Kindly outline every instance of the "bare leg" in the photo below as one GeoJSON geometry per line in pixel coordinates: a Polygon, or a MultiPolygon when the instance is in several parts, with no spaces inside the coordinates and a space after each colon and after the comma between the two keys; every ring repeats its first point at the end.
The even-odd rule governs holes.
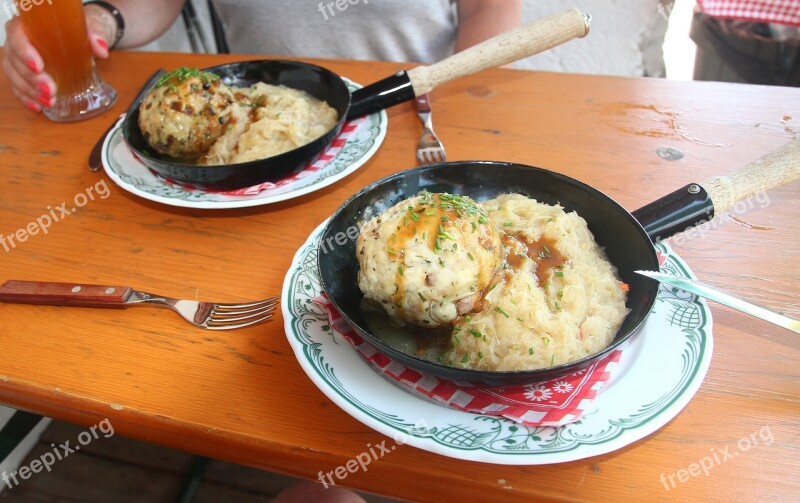
{"type": "Polygon", "coordinates": [[[303,503],[307,502],[324,503],[366,503],[364,499],[353,491],[339,487],[332,487],[326,488],[318,483],[305,481],[291,486],[281,492],[273,501],[273,503],[303,503]]]}

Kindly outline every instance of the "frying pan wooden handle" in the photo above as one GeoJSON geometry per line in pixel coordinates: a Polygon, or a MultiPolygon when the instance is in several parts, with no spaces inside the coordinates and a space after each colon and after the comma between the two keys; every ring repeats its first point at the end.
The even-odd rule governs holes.
{"type": "Polygon", "coordinates": [[[435,64],[413,68],[407,72],[416,96],[426,94],[436,87],[446,82],[487,69],[507,64],[552,48],[578,37],[584,37],[589,31],[589,17],[576,8],[568,11],[543,18],[509,31],[469,48],[435,64]]]}
{"type": "Polygon", "coordinates": [[[795,139],[782,147],[760,158],[741,169],[727,176],[712,177],[701,184],[712,199],[715,214],[719,214],[730,209],[738,202],[768,190],[791,182],[800,179],[800,139],[795,139]]]}

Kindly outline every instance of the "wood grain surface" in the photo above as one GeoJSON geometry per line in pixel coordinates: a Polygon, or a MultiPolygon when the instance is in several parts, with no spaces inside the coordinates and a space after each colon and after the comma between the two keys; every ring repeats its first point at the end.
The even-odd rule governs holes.
{"type": "MultiPolygon", "coordinates": [[[[168,311],[148,308],[117,310],[0,304],[0,403],[87,426],[108,417],[118,434],[225,460],[314,479],[385,439],[335,406],[305,377],[287,341],[280,315],[263,325],[222,334],[198,330],[168,311]]],[[[415,148],[421,129],[411,102],[390,109],[387,139],[367,165],[332,186],[296,199],[266,206],[219,211],[177,208],[143,200],[116,187],[102,172],[90,173],[85,165],[92,146],[155,69],[219,64],[243,57],[121,52],[98,64],[101,73],[121,94],[112,112],[86,122],[58,125],[28,111],[14,99],[6,81],[0,82],[0,235],[15,235],[14,245],[0,246],[2,278],[123,285],[188,299],[240,301],[278,294],[293,255],[311,232],[349,196],[374,180],[415,165],[415,148]],[[18,231],[89,188],[101,189],[107,184],[108,196],[95,198],[37,234],[18,231]]],[[[431,93],[435,127],[452,160],[481,159],[519,162],[555,170],[591,184],[632,210],[684,185],[731,172],[796,137],[800,128],[800,89],[546,73],[496,69],[446,84],[431,93]]],[[[543,466],[505,466],[459,461],[406,446],[346,479],[346,485],[381,494],[421,501],[619,501],[624,500],[791,501],[800,495],[800,343],[796,335],[724,307],[712,305],[715,348],[710,370],[697,395],[677,417],[657,432],[616,452],[569,463],[543,466]],[[660,479],[767,426],[775,439],[668,490],[660,479]]],[[[700,280],[787,315],[800,317],[800,182],[762,194],[700,232],[670,239],[671,246],[686,260],[700,280]]],[[[362,84],[370,83],[411,65],[330,60],[319,63],[362,84]]]]}

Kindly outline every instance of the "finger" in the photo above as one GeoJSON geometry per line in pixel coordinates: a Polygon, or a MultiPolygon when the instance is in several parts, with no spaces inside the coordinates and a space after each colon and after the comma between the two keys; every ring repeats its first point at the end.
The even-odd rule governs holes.
{"type": "Polygon", "coordinates": [[[94,55],[99,58],[104,59],[109,56],[109,49],[107,41],[103,37],[99,35],[94,33],[90,33],[89,36],[91,48],[94,55]]]}
{"type": "Polygon", "coordinates": [[[45,107],[52,107],[55,103],[55,97],[57,89],[56,83],[48,73],[44,72],[35,76],[34,80],[35,86],[38,91],[37,102],[45,107]]]}
{"type": "Polygon", "coordinates": [[[34,80],[34,74],[22,63],[18,59],[11,56],[10,51],[5,51],[3,61],[3,69],[8,78],[12,88],[17,96],[24,101],[32,100],[36,101],[39,93],[34,80]]]}
{"type": "Polygon", "coordinates": [[[48,73],[42,72],[35,75],[26,64],[9,51],[8,57],[4,58],[4,69],[12,85],[20,94],[24,95],[28,98],[36,101],[44,106],[51,106],[53,97],[56,93],[56,84],[48,73]]]}
{"type": "Polygon", "coordinates": [[[40,55],[30,42],[21,23],[17,17],[6,23],[6,52],[17,58],[25,64],[32,73],[39,73],[43,71],[44,64],[40,55]]]}
{"type": "Polygon", "coordinates": [[[16,89],[12,88],[12,91],[18,99],[22,102],[24,106],[36,113],[41,112],[42,109],[40,105],[26,96],[18,92],[16,89]]]}
{"type": "Polygon", "coordinates": [[[103,59],[108,58],[110,50],[109,47],[110,42],[109,38],[108,28],[102,18],[87,13],[86,17],[87,25],[87,30],[89,34],[90,43],[93,52],[96,57],[103,59]]]}

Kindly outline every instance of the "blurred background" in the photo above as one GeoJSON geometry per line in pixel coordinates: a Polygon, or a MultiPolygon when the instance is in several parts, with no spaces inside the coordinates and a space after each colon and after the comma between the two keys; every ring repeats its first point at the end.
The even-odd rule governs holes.
{"type": "MultiPolygon", "coordinates": [[[[690,80],[694,61],[694,43],[688,38],[694,0],[607,0],[600,2],[589,0],[553,0],[546,2],[534,0],[523,0],[523,23],[570,8],[577,7],[593,16],[591,37],[564,45],[517,63],[515,67],[522,69],[625,76],[666,77],[672,79],[690,80]]],[[[193,52],[192,36],[186,26],[193,23],[186,11],[160,39],[138,50],[150,51],[193,52]]],[[[195,36],[196,52],[215,52],[214,40],[207,0],[190,0],[198,25],[207,45],[207,51],[203,48],[201,40],[195,36]]],[[[0,26],[0,45],[5,42],[5,28],[0,26]]],[[[0,16],[5,24],[7,13],[2,9],[0,16]]],[[[0,0],[4,4],[13,0],[0,0]]]]}

